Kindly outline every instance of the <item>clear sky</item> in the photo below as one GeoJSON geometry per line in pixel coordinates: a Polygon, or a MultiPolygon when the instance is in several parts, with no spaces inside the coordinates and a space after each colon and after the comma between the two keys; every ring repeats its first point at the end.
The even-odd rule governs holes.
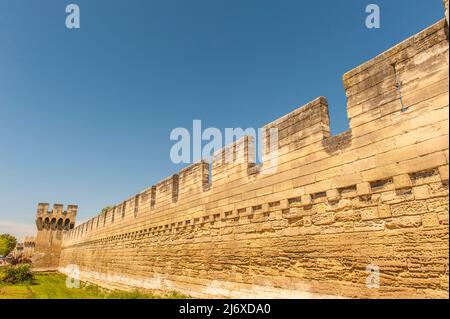
{"type": "Polygon", "coordinates": [[[345,96],[341,81],[344,73],[442,18],[445,12],[441,0],[169,0],[39,0],[0,0],[0,233],[7,231],[19,236],[32,232],[37,202],[79,204],[78,222],[97,214],[104,206],[117,203],[178,171],[181,167],[172,163],[168,154],[173,143],[169,138],[171,130],[177,127],[191,128],[193,119],[201,119],[204,127],[259,127],[322,95],[329,100],[332,134],[348,129],[345,96]],[[65,27],[65,7],[72,2],[78,4],[81,10],[81,29],[71,31],[65,27]],[[381,7],[381,29],[367,29],[365,7],[372,2],[381,7]]]}

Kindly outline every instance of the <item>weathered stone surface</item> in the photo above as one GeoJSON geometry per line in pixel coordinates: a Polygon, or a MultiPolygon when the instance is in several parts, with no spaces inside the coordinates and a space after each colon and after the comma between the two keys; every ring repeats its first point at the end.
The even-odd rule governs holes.
{"type": "Polygon", "coordinates": [[[448,181],[449,179],[449,166],[447,165],[445,166],[443,166],[439,167],[439,172],[442,180],[444,181],[448,181]]]}
{"type": "Polygon", "coordinates": [[[340,192],[336,189],[331,189],[333,190],[329,190],[326,192],[328,200],[331,202],[333,202],[338,201],[341,197],[341,196],[340,192]]]}
{"type": "Polygon", "coordinates": [[[311,297],[336,296],[370,298],[448,298],[449,237],[448,232],[448,146],[444,141],[448,136],[448,35],[444,19],[344,75],[344,85],[348,99],[347,109],[350,120],[350,130],[336,137],[330,136],[327,100],[321,97],[265,126],[279,130],[278,153],[275,169],[272,154],[264,154],[262,163],[256,167],[252,156],[255,152],[251,139],[247,137],[219,152],[211,164],[211,177],[206,162],[197,163],[116,205],[113,209],[67,231],[49,231],[38,227],[36,250],[42,254],[47,266],[58,266],[65,273],[69,264],[80,266],[81,278],[108,287],[137,287],[161,290],[177,290],[196,297],[311,297]],[[369,289],[366,285],[368,264],[380,266],[382,284],[379,289],[369,289]],[[401,112],[393,64],[403,84],[406,112],[401,112]],[[235,159],[227,163],[222,160],[228,156],[235,159]]]}
{"type": "Polygon", "coordinates": [[[386,221],[386,227],[389,229],[410,228],[418,227],[422,225],[422,221],[421,216],[401,216],[403,217],[398,217],[394,218],[390,221],[386,221]]]}
{"type": "Polygon", "coordinates": [[[427,205],[425,201],[407,201],[409,202],[404,202],[397,204],[395,204],[391,205],[391,211],[393,216],[412,215],[416,215],[426,213],[428,210],[427,205]]]}
{"type": "MultiPolygon", "coordinates": [[[[38,230],[34,247],[31,249],[34,251],[27,254],[32,254],[33,268],[41,270],[54,270],[58,268],[60,260],[61,248],[63,238],[63,234],[74,228],[77,211],[78,207],[75,205],[68,205],[67,210],[63,211],[63,205],[59,204],[54,204],[52,209],[50,212],[48,203],[39,203],[38,205],[36,217],[36,225],[38,230]]],[[[81,230],[86,232],[92,227],[93,223],[87,223],[81,230]]]]}
{"type": "Polygon", "coordinates": [[[412,187],[412,183],[409,176],[407,174],[403,174],[403,175],[396,176],[395,175],[393,179],[396,190],[397,189],[407,188],[412,187]]]}
{"type": "Polygon", "coordinates": [[[362,183],[359,183],[357,186],[357,191],[358,195],[363,196],[363,195],[367,195],[372,193],[370,183],[366,182],[362,183]]]}
{"type": "Polygon", "coordinates": [[[436,227],[440,224],[438,216],[436,213],[429,213],[422,215],[422,223],[423,227],[436,227]]]}

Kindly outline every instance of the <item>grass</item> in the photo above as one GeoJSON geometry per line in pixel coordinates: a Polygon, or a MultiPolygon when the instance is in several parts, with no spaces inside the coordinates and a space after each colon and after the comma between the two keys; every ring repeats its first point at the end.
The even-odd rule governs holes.
{"type": "Polygon", "coordinates": [[[163,299],[161,298],[176,299],[188,298],[190,297],[174,292],[167,294],[157,294],[135,290],[130,292],[124,291],[107,291],[103,290],[97,286],[88,284],[82,283],[79,288],[66,288],[66,276],[58,273],[36,273],[31,283],[17,284],[13,285],[0,282],[0,299],[163,299]]]}

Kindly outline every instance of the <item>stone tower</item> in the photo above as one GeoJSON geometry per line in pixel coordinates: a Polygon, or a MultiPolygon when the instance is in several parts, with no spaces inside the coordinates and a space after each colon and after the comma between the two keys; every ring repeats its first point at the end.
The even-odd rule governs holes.
{"type": "Polygon", "coordinates": [[[62,204],[54,204],[53,209],[49,210],[49,203],[39,203],[37,209],[36,220],[37,232],[35,248],[32,260],[34,269],[49,270],[55,269],[58,267],[62,241],[64,233],[75,227],[75,221],[78,207],[75,205],[68,205],[67,210],[64,212],[62,204]]]}

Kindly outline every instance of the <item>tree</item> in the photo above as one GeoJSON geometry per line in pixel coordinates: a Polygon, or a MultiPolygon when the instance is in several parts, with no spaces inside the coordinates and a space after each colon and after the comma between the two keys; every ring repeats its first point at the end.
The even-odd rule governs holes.
{"type": "Polygon", "coordinates": [[[114,207],[110,206],[108,206],[104,207],[101,211],[101,215],[102,214],[112,209],[114,207]]]}
{"type": "Polygon", "coordinates": [[[0,255],[5,256],[7,256],[15,247],[17,243],[17,239],[15,237],[8,234],[1,234],[0,237],[0,255]]]}

